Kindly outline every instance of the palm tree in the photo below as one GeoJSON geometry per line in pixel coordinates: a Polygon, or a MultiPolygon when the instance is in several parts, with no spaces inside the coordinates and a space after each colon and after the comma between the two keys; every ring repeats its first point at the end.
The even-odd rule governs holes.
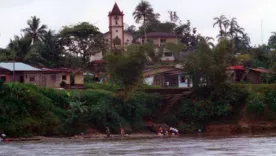
{"type": "Polygon", "coordinates": [[[219,33],[218,37],[224,37],[225,35],[225,30],[223,30],[223,26],[224,27],[228,26],[226,24],[227,18],[223,15],[219,16],[221,17],[216,17],[214,18],[215,22],[213,25],[214,28],[217,24],[220,30],[220,35],[219,33]]]}
{"type": "Polygon", "coordinates": [[[249,37],[247,33],[246,33],[244,34],[243,35],[241,40],[242,46],[246,49],[248,49],[250,46],[250,42],[251,42],[249,37]]]}
{"type": "Polygon", "coordinates": [[[59,65],[61,57],[63,51],[62,46],[60,43],[58,39],[58,37],[51,29],[44,34],[42,38],[42,42],[40,48],[41,46],[41,55],[44,59],[44,64],[50,67],[55,67],[59,65]]]}
{"type": "Polygon", "coordinates": [[[213,42],[211,41],[214,41],[214,38],[206,36],[206,37],[199,35],[196,37],[198,38],[198,42],[199,42],[203,43],[207,45],[211,48],[214,48],[215,46],[213,42]]]}
{"type": "Polygon", "coordinates": [[[32,16],[27,22],[28,27],[22,30],[25,34],[27,36],[31,37],[32,39],[32,44],[37,41],[42,39],[43,34],[47,33],[46,32],[47,26],[43,24],[44,25],[40,25],[40,18],[35,17],[37,16],[32,16]]]}
{"type": "Polygon", "coordinates": [[[16,36],[15,35],[13,40],[10,40],[10,44],[9,42],[7,49],[11,52],[12,58],[20,61],[23,61],[25,57],[30,50],[31,39],[29,37],[25,36],[20,36],[22,37],[16,36]]]}
{"type": "Polygon", "coordinates": [[[136,7],[134,13],[133,11],[133,16],[135,20],[136,23],[138,23],[142,22],[143,24],[144,29],[145,41],[147,41],[146,32],[146,26],[147,22],[148,22],[153,19],[157,19],[155,18],[159,15],[158,14],[154,14],[153,9],[150,3],[147,1],[142,0],[136,7]]]}
{"type": "Polygon", "coordinates": [[[232,18],[230,22],[230,26],[229,30],[228,34],[229,32],[229,37],[230,35],[233,39],[234,34],[236,33],[237,23],[236,18],[232,18]]]}

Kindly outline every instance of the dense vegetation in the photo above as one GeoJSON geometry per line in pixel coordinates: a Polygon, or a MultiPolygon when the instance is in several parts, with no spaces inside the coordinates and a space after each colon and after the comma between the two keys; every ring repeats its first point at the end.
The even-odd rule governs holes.
{"type": "Polygon", "coordinates": [[[276,98],[275,85],[247,85],[243,84],[227,85],[219,88],[205,87],[194,90],[192,95],[183,99],[166,113],[162,111],[166,104],[161,96],[157,94],[148,94],[141,91],[132,92],[125,100],[115,92],[117,86],[87,85],[94,89],[79,91],[67,91],[36,87],[37,86],[12,83],[0,84],[0,129],[5,131],[9,136],[17,137],[22,136],[27,137],[36,135],[51,136],[66,136],[80,133],[92,128],[101,132],[105,132],[105,126],[109,126],[113,133],[119,133],[120,126],[124,127],[128,133],[137,132],[147,130],[143,121],[151,121],[155,123],[163,123],[174,126],[185,132],[193,132],[209,123],[237,123],[244,115],[248,120],[257,121],[268,121],[275,120],[276,112],[276,98]],[[103,89],[95,89],[96,87],[103,89]]]}
{"type": "Polygon", "coordinates": [[[125,100],[116,95],[116,93],[101,89],[96,89],[81,91],[66,91],[43,88],[35,87],[37,86],[12,83],[9,83],[1,85],[0,102],[0,129],[5,131],[9,136],[23,136],[44,135],[48,136],[59,135],[66,135],[79,134],[89,128],[94,128],[104,132],[105,126],[109,126],[113,132],[118,132],[121,125],[126,128],[129,132],[143,129],[143,118],[150,118],[154,117],[154,112],[157,108],[159,103],[162,99],[159,95],[151,94],[146,94],[142,92],[135,92],[125,100]]]}

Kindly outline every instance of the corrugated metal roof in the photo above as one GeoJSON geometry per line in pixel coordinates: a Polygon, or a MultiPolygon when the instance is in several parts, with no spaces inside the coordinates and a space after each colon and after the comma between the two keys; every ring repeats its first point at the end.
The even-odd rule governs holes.
{"type": "Polygon", "coordinates": [[[16,63],[10,62],[0,62],[0,68],[6,69],[10,71],[13,71],[13,63],[15,66],[15,71],[40,71],[40,69],[32,67],[32,66],[19,62],[14,62],[16,63]]]}

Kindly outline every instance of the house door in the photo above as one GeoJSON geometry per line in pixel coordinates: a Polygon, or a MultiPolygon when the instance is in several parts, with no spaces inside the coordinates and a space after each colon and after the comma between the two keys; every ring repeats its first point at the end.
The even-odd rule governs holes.
{"type": "Polygon", "coordinates": [[[24,83],[24,76],[20,76],[20,83],[24,83]]]}
{"type": "Polygon", "coordinates": [[[42,79],[41,86],[46,87],[46,76],[42,76],[42,79]]]}

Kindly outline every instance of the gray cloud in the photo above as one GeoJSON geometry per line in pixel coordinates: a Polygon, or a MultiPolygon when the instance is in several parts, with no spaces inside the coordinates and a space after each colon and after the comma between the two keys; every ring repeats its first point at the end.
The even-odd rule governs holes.
{"type": "MultiPolygon", "coordinates": [[[[251,38],[252,45],[259,44],[261,43],[261,20],[263,20],[263,40],[266,43],[272,31],[276,31],[276,22],[273,21],[276,10],[272,7],[276,5],[276,0],[211,0],[207,1],[203,0],[172,0],[168,1],[162,0],[149,0],[156,12],[161,13],[161,20],[164,21],[168,19],[167,10],[173,10],[177,11],[182,21],[190,20],[193,27],[197,27],[198,31],[203,35],[211,36],[215,38],[218,32],[217,28],[213,28],[213,18],[222,14],[226,15],[228,17],[237,17],[239,24],[244,28],[251,38]]],[[[5,47],[13,36],[21,34],[20,30],[26,27],[26,22],[30,17],[35,15],[39,17],[43,23],[48,25],[48,27],[59,32],[62,26],[74,24],[82,21],[86,21],[94,24],[99,27],[102,32],[108,31],[108,22],[107,13],[111,10],[115,0],[0,0],[0,47],[5,47]]],[[[125,17],[125,21],[128,25],[135,24],[132,15],[133,10],[140,0],[117,0],[119,7],[124,11],[125,17]]]]}

